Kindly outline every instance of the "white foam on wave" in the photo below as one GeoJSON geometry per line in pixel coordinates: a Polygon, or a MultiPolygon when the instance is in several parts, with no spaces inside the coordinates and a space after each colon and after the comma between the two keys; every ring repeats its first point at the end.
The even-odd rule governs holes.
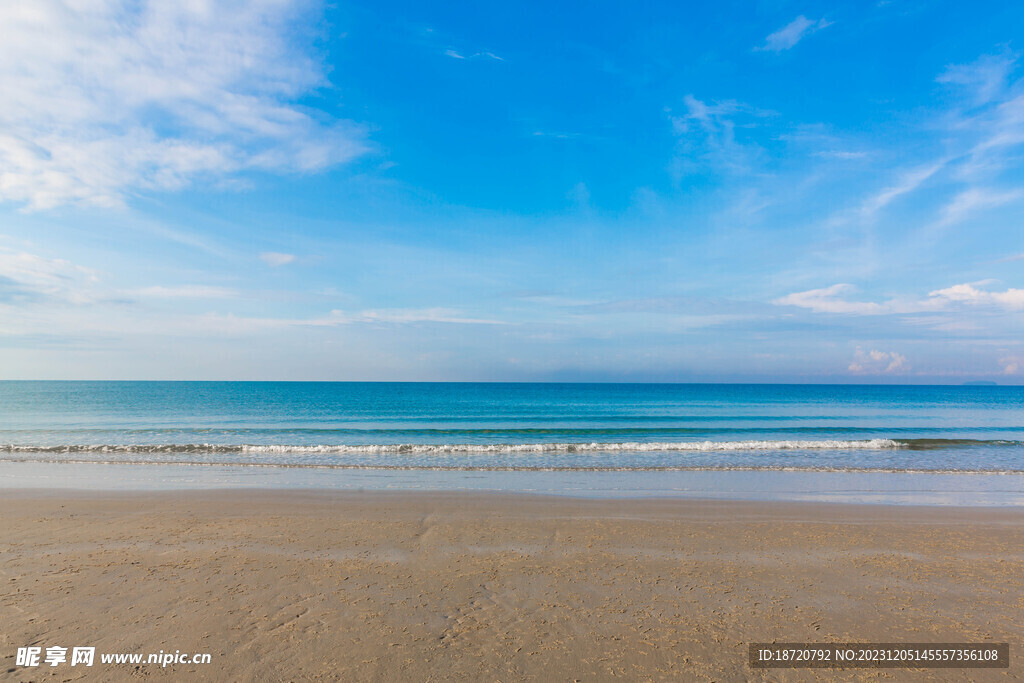
{"type": "Polygon", "coordinates": [[[653,466],[484,466],[438,465],[350,464],[264,462],[206,461],[100,460],[96,459],[10,458],[0,457],[0,463],[71,465],[88,465],[204,467],[330,470],[470,472],[730,472],[763,472],[931,474],[984,475],[1024,475],[1024,469],[969,469],[912,467],[908,468],[857,466],[785,466],[781,465],[751,466],[738,465],[704,466],[671,465],[653,466]]]}
{"type": "Polygon", "coordinates": [[[881,449],[899,448],[901,444],[887,439],[845,441],[839,440],[725,441],[681,442],[602,442],[578,443],[487,444],[424,444],[289,446],[266,445],[244,446],[241,452],[262,453],[291,453],[412,454],[504,453],[562,453],[611,452],[712,451],[792,450],[881,449]]]}
{"type": "Polygon", "coordinates": [[[271,445],[164,444],[154,445],[123,445],[101,444],[46,446],[16,445],[0,447],[0,451],[16,453],[85,453],[162,454],[181,453],[311,454],[365,455],[382,454],[408,455],[428,454],[543,453],[674,452],[813,450],[876,450],[901,448],[906,446],[891,439],[871,439],[867,440],[759,440],[737,441],[635,442],[547,443],[509,444],[375,444],[353,445],[271,445]]]}

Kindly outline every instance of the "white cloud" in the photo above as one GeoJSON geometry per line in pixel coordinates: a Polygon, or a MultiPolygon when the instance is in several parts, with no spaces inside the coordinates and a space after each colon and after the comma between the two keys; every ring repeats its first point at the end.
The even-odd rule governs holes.
{"type": "Polygon", "coordinates": [[[275,252],[264,252],[259,255],[260,259],[269,265],[275,267],[286,265],[295,261],[296,260],[296,256],[292,254],[275,252]]]}
{"type": "Polygon", "coordinates": [[[841,283],[825,288],[793,293],[772,301],[778,305],[787,305],[810,309],[815,312],[836,313],[848,313],[864,315],[880,314],[886,312],[882,303],[847,301],[839,296],[857,291],[853,285],[841,283]]]}
{"type": "Polygon", "coordinates": [[[296,99],[326,84],[322,66],[294,41],[296,23],[308,14],[299,0],[260,0],[242,5],[232,0],[193,0],[189,2],[109,0],[69,3],[54,0],[0,4],[4,39],[0,43],[0,90],[5,96],[0,112],[0,201],[19,202],[34,210],[70,203],[110,206],[120,204],[135,191],[180,189],[198,180],[221,182],[242,171],[311,172],[350,160],[366,150],[360,129],[347,122],[325,119],[295,104],[296,99]]]}
{"type": "Polygon", "coordinates": [[[980,289],[975,285],[984,283],[964,283],[930,292],[926,298],[895,298],[880,302],[852,301],[843,296],[856,292],[856,288],[849,284],[838,284],[825,288],[793,293],[777,299],[772,304],[794,306],[808,309],[818,313],[829,313],[863,315],[910,314],[948,310],[956,305],[979,306],[992,306],[1014,310],[1024,308],[1024,289],[1009,288],[1003,291],[992,291],[980,289]]]}
{"type": "Polygon", "coordinates": [[[908,370],[905,356],[893,351],[870,350],[866,352],[857,346],[853,360],[848,367],[849,372],[861,374],[888,374],[908,370]]]}
{"type": "Polygon", "coordinates": [[[1020,199],[1024,194],[1021,190],[997,191],[988,188],[976,187],[971,187],[959,193],[942,209],[941,216],[937,225],[942,226],[953,224],[969,219],[974,212],[997,207],[1020,199]]]}
{"type": "Polygon", "coordinates": [[[767,36],[764,44],[754,49],[758,51],[767,51],[778,52],[790,49],[807,36],[832,24],[824,19],[816,20],[811,20],[801,15],[786,26],[767,36]]]}
{"type": "Polygon", "coordinates": [[[1024,289],[1010,288],[1002,292],[981,290],[971,284],[961,284],[931,292],[929,296],[935,298],[942,298],[952,302],[964,303],[974,305],[995,305],[1013,309],[1024,308],[1024,289]]]}
{"type": "Polygon", "coordinates": [[[1010,375],[1018,374],[1024,366],[1024,358],[1013,356],[1000,358],[999,361],[1003,374],[1010,375]]]}
{"type": "Polygon", "coordinates": [[[452,49],[448,49],[444,52],[446,56],[456,59],[460,59],[461,60],[466,58],[456,51],[452,49]]]}

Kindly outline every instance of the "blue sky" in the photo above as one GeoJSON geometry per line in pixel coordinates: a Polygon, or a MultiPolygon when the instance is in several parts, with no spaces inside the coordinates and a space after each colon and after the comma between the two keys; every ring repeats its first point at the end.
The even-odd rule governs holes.
{"type": "Polygon", "coordinates": [[[0,378],[628,381],[959,382],[975,380],[1022,383],[1024,369],[1024,4],[1007,2],[749,3],[438,3],[191,0],[183,3],[43,0],[0,6],[0,328],[0,378]]]}

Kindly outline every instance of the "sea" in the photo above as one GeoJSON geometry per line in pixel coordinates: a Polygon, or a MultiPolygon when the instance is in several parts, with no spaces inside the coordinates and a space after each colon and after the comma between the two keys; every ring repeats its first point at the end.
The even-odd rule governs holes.
{"type": "MultiPolygon", "coordinates": [[[[149,487],[285,486],[358,488],[527,490],[552,493],[703,494],[712,497],[763,497],[744,490],[791,488],[804,479],[818,500],[852,485],[867,502],[890,489],[949,494],[939,498],[1015,504],[1024,499],[1024,386],[918,386],[702,384],[233,382],[114,382],[0,381],[0,487],[66,486],[149,487]]],[[[927,503],[936,498],[919,492],[914,500],[927,503]]]]}

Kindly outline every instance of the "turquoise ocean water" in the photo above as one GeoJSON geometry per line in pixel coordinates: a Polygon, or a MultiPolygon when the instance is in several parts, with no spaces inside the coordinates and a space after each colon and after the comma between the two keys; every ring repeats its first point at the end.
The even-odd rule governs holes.
{"type": "Polygon", "coordinates": [[[1024,473],[1024,387],[980,386],[910,386],[413,383],[88,382],[0,382],[0,462],[213,465],[394,471],[488,471],[655,472],[708,470],[841,472],[1024,473]]]}

